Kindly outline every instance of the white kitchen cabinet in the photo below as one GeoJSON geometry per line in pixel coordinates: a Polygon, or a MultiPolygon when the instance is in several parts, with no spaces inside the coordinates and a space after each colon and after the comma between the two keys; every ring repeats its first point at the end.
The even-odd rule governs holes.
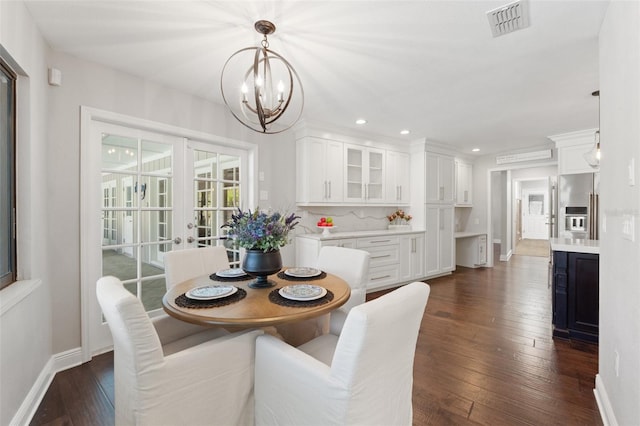
{"type": "MultiPolygon", "coordinates": [[[[367,280],[367,291],[374,291],[393,287],[403,283],[423,279],[425,275],[424,270],[424,232],[397,232],[381,230],[382,231],[363,231],[359,236],[351,238],[342,238],[324,237],[318,234],[305,234],[296,236],[296,266],[315,266],[320,249],[325,246],[339,246],[360,249],[370,253],[369,273],[367,280]]],[[[351,237],[354,233],[348,233],[351,237]]]]}
{"type": "Polygon", "coordinates": [[[426,152],[426,203],[454,204],[454,158],[451,156],[429,152],[426,152]]]}
{"type": "Polygon", "coordinates": [[[549,138],[555,142],[558,154],[558,174],[563,175],[568,174],[587,173],[591,173],[599,171],[598,167],[594,168],[589,165],[585,158],[585,154],[589,152],[594,148],[596,141],[595,137],[597,129],[594,128],[551,136],[549,138]]]}
{"type": "Polygon", "coordinates": [[[461,238],[456,238],[456,265],[472,268],[486,266],[487,260],[487,234],[482,234],[473,236],[461,238]]]}
{"type": "Polygon", "coordinates": [[[298,236],[296,239],[296,266],[305,267],[315,267],[316,265],[320,249],[324,246],[333,246],[351,248],[356,248],[356,239],[339,239],[323,240],[312,238],[307,238],[298,236]]]}
{"type": "Polygon", "coordinates": [[[454,259],[455,255],[454,236],[453,232],[454,210],[453,205],[449,206],[437,205],[426,205],[426,265],[425,276],[432,276],[444,274],[453,271],[455,268],[454,259]]]}
{"type": "Polygon", "coordinates": [[[346,179],[344,190],[344,199],[346,202],[365,203],[385,203],[384,193],[385,185],[385,150],[374,148],[367,148],[362,146],[345,144],[344,149],[345,167],[344,172],[346,179]]]}
{"type": "Polygon", "coordinates": [[[473,168],[472,164],[456,159],[455,162],[455,205],[461,207],[468,207],[472,206],[472,190],[473,168]]]}
{"type": "Polygon", "coordinates": [[[344,144],[340,142],[312,137],[305,137],[297,141],[296,152],[297,159],[296,168],[296,201],[300,204],[312,204],[316,203],[331,204],[336,204],[344,201],[344,144]]]}
{"type": "Polygon", "coordinates": [[[386,188],[385,192],[387,203],[396,205],[409,204],[410,200],[410,157],[408,153],[397,152],[393,151],[386,151],[386,188]]]}
{"type": "Polygon", "coordinates": [[[588,143],[578,144],[577,145],[565,146],[558,148],[558,173],[562,175],[568,174],[589,173],[597,172],[599,168],[594,168],[589,165],[584,157],[584,155],[592,150],[594,145],[593,141],[588,143]]]}
{"type": "Polygon", "coordinates": [[[408,281],[419,280],[425,276],[425,238],[424,233],[415,233],[417,234],[404,235],[400,237],[400,279],[403,281],[408,281]]]}

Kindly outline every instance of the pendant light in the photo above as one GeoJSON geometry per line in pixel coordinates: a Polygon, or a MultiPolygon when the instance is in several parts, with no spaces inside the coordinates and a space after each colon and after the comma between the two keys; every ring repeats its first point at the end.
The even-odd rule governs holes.
{"type": "MultiPolygon", "coordinates": [[[[599,168],[600,158],[601,155],[600,150],[600,137],[599,122],[598,124],[598,128],[595,132],[594,137],[594,144],[592,149],[583,155],[588,164],[593,168],[599,168]]],[[[598,110],[600,110],[599,90],[592,92],[592,96],[598,96],[598,110]]]]}
{"type": "Polygon", "coordinates": [[[257,132],[268,134],[279,133],[292,127],[301,116],[304,103],[304,94],[301,82],[297,73],[291,64],[282,56],[269,48],[267,36],[275,32],[276,26],[268,20],[258,20],[254,26],[255,30],[264,36],[260,47],[248,47],[237,51],[227,60],[222,70],[221,89],[223,99],[233,116],[245,126],[257,132]]]}

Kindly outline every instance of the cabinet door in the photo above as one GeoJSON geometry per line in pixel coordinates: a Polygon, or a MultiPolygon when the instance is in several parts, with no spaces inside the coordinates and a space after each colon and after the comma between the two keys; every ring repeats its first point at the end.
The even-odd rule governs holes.
{"type": "Polygon", "coordinates": [[[455,170],[453,157],[437,154],[427,153],[426,160],[426,203],[454,203],[454,172],[455,170]]]}
{"type": "Polygon", "coordinates": [[[439,236],[440,260],[440,272],[447,272],[455,270],[453,224],[454,218],[454,208],[450,206],[448,207],[443,207],[440,209],[439,222],[439,236]]]}
{"type": "Polygon", "coordinates": [[[386,172],[386,199],[388,203],[397,205],[400,204],[409,204],[410,189],[409,187],[410,177],[410,159],[409,154],[391,151],[387,151],[386,172]]]}
{"type": "Polygon", "coordinates": [[[440,202],[440,198],[439,167],[439,158],[436,154],[427,153],[426,158],[426,180],[425,184],[426,192],[426,203],[436,203],[440,202]]]}
{"type": "Polygon", "coordinates": [[[429,276],[439,273],[440,269],[439,265],[440,253],[439,239],[440,229],[440,206],[426,206],[426,242],[425,246],[426,250],[425,267],[425,275],[429,276]]]}
{"type": "Polygon", "coordinates": [[[599,256],[592,254],[571,252],[568,256],[568,299],[567,301],[568,327],[570,331],[577,331],[589,333],[597,336],[599,325],[599,256]]]}
{"type": "Polygon", "coordinates": [[[454,192],[455,180],[454,171],[455,173],[454,160],[452,157],[444,156],[439,157],[439,179],[441,195],[440,200],[445,203],[454,203],[454,192]]]}
{"type": "Polygon", "coordinates": [[[345,145],[345,155],[346,159],[345,168],[346,177],[345,190],[345,201],[362,203],[366,202],[375,203],[380,203],[384,202],[385,168],[385,154],[384,150],[369,148],[369,149],[353,145],[345,145]]]}
{"type": "Polygon", "coordinates": [[[344,193],[345,197],[345,201],[358,202],[364,201],[365,197],[365,182],[364,178],[365,162],[365,154],[363,149],[359,147],[351,146],[346,145],[345,148],[345,173],[346,177],[344,193]]]}
{"type": "Polygon", "coordinates": [[[325,180],[327,183],[327,193],[326,200],[330,202],[336,202],[338,203],[343,201],[344,187],[344,143],[332,141],[327,141],[324,156],[320,157],[325,166],[325,180]]]}
{"type": "Polygon", "coordinates": [[[297,179],[296,186],[296,201],[300,203],[313,202],[324,202],[326,183],[324,175],[324,168],[323,161],[325,150],[325,141],[314,138],[306,138],[301,140],[297,141],[297,151],[296,155],[297,159],[296,170],[297,179]]]}
{"type": "Polygon", "coordinates": [[[411,237],[411,280],[420,279],[425,276],[425,239],[424,234],[417,234],[411,237]]]}
{"type": "Polygon", "coordinates": [[[297,141],[297,156],[296,173],[297,177],[296,188],[296,201],[300,203],[339,203],[343,201],[344,143],[308,137],[297,141]]]}
{"type": "Polygon", "coordinates": [[[384,201],[385,177],[385,153],[383,150],[373,149],[368,149],[366,152],[366,167],[365,184],[366,182],[365,201],[368,202],[378,203],[384,201]]]}
{"type": "Polygon", "coordinates": [[[472,203],[471,191],[472,185],[472,165],[461,161],[455,160],[455,175],[456,179],[455,184],[455,189],[456,198],[455,202],[457,206],[470,206],[472,203]]]}

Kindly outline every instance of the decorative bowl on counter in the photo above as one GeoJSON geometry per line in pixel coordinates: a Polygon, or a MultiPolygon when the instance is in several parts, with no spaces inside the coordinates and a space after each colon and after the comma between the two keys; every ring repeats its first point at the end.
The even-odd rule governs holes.
{"type": "Polygon", "coordinates": [[[323,230],[322,235],[326,237],[327,236],[331,235],[330,230],[330,229],[334,229],[338,227],[334,225],[332,226],[317,226],[318,229],[322,229],[323,230]]]}

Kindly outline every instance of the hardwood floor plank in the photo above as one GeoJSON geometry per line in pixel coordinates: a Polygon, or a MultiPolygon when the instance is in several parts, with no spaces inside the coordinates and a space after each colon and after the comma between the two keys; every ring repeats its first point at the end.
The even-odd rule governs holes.
{"type": "MultiPolygon", "coordinates": [[[[602,425],[593,391],[598,365],[597,345],[580,342],[553,339],[551,323],[551,291],[547,284],[547,259],[515,255],[510,262],[498,262],[494,268],[478,269],[460,268],[452,275],[430,280],[431,293],[420,330],[414,363],[413,413],[415,426],[432,425],[602,425]]],[[[57,375],[32,421],[31,425],[110,425],[114,423],[113,396],[113,354],[107,353],[94,358],[91,362],[57,375]]],[[[391,289],[366,295],[368,300],[375,299],[391,289]]]]}

